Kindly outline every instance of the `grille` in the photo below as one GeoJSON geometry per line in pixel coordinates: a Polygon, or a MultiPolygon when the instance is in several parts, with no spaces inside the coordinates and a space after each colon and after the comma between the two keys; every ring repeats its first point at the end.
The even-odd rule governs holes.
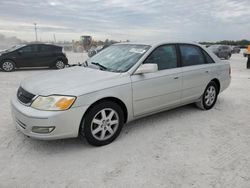
{"type": "Polygon", "coordinates": [[[30,104],[32,100],[32,99],[36,96],[28,92],[21,87],[20,86],[17,92],[17,96],[18,100],[25,104],[30,104]]]}

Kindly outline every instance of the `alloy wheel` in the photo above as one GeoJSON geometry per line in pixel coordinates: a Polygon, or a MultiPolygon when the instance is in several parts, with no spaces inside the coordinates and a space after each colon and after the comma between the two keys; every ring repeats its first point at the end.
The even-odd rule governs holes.
{"type": "Polygon", "coordinates": [[[117,130],[119,125],[119,118],[118,113],[114,110],[110,108],[105,108],[98,112],[94,117],[91,123],[91,132],[94,138],[101,141],[106,140],[113,136],[117,130]]]}
{"type": "Polygon", "coordinates": [[[64,62],[60,60],[56,62],[56,68],[59,69],[63,69],[65,66],[64,62]]]}
{"type": "Polygon", "coordinates": [[[7,61],[3,63],[2,66],[3,70],[8,72],[13,70],[14,68],[14,66],[12,62],[7,61]]]}
{"type": "Polygon", "coordinates": [[[208,87],[205,93],[205,97],[203,98],[205,98],[205,102],[207,106],[209,106],[213,105],[214,101],[215,103],[216,95],[216,89],[215,87],[211,85],[211,86],[208,87]]]}

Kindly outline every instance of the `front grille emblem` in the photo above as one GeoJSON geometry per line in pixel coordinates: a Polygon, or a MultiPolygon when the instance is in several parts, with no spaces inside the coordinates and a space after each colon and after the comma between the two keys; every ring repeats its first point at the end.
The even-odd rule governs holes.
{"type": "Polygon", "coordinates": [[[18,97],[21,97],[23,93],[21,92],[19,92],[18,95],[18,97]]]}
{"type": "Polygon", "coordinates": [[[19,101],[24,104],[29,105],[34,97],[36,96],[34,95],[33,94],[28,92],[22,88],[20,87],[17,92],[17,94],[16,94],[19,101]]]}

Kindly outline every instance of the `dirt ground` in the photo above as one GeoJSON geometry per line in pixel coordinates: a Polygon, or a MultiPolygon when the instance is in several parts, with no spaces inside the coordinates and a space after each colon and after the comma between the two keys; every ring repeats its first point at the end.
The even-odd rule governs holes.
{"type": "MultiPolygon", "coordinates": [[[[28,138],[18,131],[12,122],[10,110],[10,97],[15,94],[21,80],[29,76],[52,70],[41,69],[37,70],[20,70],[10,73],[0,72],[0,184],[0,188],[25,187],[85,187],[109,187],[133,187],[154,188],[158,187],[175,188],[187,188],[191,187],[198,188],[210,187],[217,188],[223,188],[250,187],[250,70],[246,70],[246,59],[240,53],[230,59],[232,70],[232,81],[230,87],[219,96],[216,106],[211,111],[202,111],[191,105],[182,107],[135,121],[126,125],[117,140],[111,144],[103,147],[92,147],[83,140],[77,139],[71,139],[52,141],[41,141],[28,138]]],[[[86,54],[68,54],[71,63],[83,62],[86,54]]]]}

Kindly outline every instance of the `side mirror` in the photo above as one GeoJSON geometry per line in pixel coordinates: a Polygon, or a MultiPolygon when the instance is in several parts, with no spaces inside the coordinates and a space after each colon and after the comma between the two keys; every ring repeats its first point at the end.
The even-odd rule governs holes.
{"type": "Polygon", "coordinates": [[[135,74],[140,74],[149,73],[153,73],[158,71],[158,65],[156,64],[144,64],[140,65],[140,67],[136,70],[135,74]]]}

